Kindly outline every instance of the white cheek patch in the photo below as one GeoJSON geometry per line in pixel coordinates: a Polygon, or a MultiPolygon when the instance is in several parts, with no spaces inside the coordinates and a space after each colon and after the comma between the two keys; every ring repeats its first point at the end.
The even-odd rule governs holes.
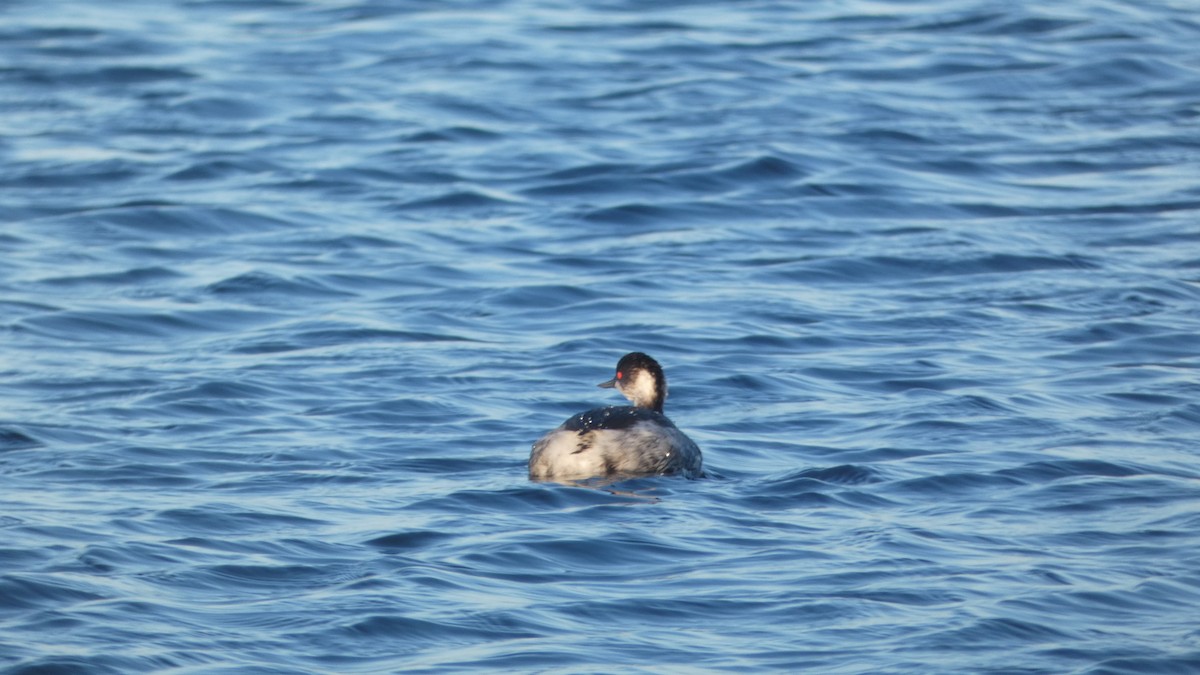
{"type": "Polygon", "coordinates": [[[654,378],[647,372],[637,370],[626,386],[624,393],[636,406],[650,407],[653,405],[656,395],[654,378]]]}

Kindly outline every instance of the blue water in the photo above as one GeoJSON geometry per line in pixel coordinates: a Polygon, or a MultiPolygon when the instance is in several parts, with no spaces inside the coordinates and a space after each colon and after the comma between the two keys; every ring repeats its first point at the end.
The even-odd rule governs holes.
{"type": "Polygon", "coordinates": [[[13,0],[0,7],[0,671],[16,673],[369,673],[411,671],[954,673],[1200,673],[1200,23],[1193,3],[1179,0],[789,2],[206,0],[119,2],[13,0]],[[649,478],[587,488],[527,481],[529,444],[574,412],[621,400],[596,386],[633,349],[661,360],[672,383],[666,412],[703,448],[709,479],[649,478]]]}

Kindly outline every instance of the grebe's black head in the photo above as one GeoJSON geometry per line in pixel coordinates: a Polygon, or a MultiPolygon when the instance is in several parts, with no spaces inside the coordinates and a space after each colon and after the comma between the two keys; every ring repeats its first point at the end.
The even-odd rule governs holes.
{"type": "Polygon", "coordinates": [[[632,352],[622,357],[617,364],[615,378],[597,385],[603,388],[615,388],[633,403],[635,407],[651,409],[661,413],[663,409],[663,403],[667,395],[667,385],[665,376],[661,367],[652,357],[640,352],[632,352]]]}

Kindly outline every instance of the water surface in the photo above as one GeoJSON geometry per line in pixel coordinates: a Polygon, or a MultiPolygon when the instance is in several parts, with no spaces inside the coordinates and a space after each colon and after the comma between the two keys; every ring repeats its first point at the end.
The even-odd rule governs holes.
{"type": "Polygon", "coordinates": [[[1200,671],[1200,382],[1200,135],[1200,25],[1190,3],[1092,0],[1041,6],[993,2],[661,3],[270,1],[77,2],[7,2],[0,15],[0,668],[15,673],[573,671],[1177,673],[1200,671]],[[709,480],[645,478],[597,490],[527,481],[528,444],[574,412],[618,400],[594,386],[632,349],[655,355],[672,381],[667,413],[704,449],[709,480]]]}

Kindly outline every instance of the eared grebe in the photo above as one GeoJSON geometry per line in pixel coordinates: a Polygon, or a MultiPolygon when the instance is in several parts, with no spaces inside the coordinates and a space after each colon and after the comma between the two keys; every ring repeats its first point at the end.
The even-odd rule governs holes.
{"type": "Polygon", "coordinates": [[[615,388],[632,402],[633,406],[615,406],[592,409],[575,415],[534,443],[529,460],[529,477],[536,480],[575,480],[596,477],[626,477],[650,475],[681,474],[689,478],[703,477],[701,450],[663,414],[663,402],[667,395],[667,384],[662,368],[654,359],[643,353],[632,352],[619,359],[614,378],[598,385],[603,388],[615,388]]]}

